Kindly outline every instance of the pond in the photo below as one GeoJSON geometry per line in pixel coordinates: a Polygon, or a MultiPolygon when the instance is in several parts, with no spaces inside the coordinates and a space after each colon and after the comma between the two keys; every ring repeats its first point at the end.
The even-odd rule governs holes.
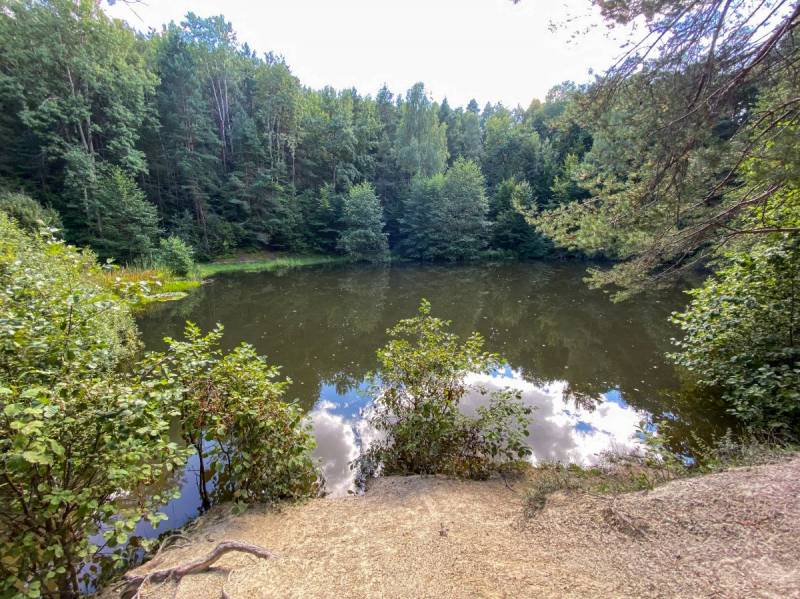
{"type": "MultiPolygon", "coordinates": [[[[287,398],[296,398],[310,414],[318,445],[316,450],[330,495],[344,494],[353,490],[353,473],[348,466],[369,434],[360,413],[367,403],[365,377],[377,367],[375,351],[387,341],[386,329],[401,319],[414,315],[422,297],[431,301],[433,314],[453,321],[453,330],[463,336],[478,330],[485,338],[488,349],[502,354],[510,364],[504,371],[480,381],[489,387],[515,386],[534,409],[529,441],[535,461],[562,461],[587,465],[599,460],[602,452],[631,450],[642,444],[638,426],[668,420],[675,445],[679,447],[694,433],[707,437],[712,432],[722,432],[727,424],[718,405],[700,402],[681,392],[679,380],[665,357],[677,332],[668,321],[669,313],[683,307],[686,296],[678,291],[640,297],[614,305],[606,293],[588,288],[584,282],[586,265],[577,263],[517,263],[494,265],[448,265],[338,266],[292,270],[275,273],[241,273],[220,275],[180,301],[156,305],[138,320],[147,349],[163,349],[163,336],[179,337],[188,318],[208,330],[218,323],[225,324],[224,345],[229,348],[242,341],[250,342],[292,381],[287,398]]],[[[168,519],[155,532],[142,522],[137,533],[148,536],[183,524],[198,513],[199,499],[191,462],[185,474],[181,499],[167,506],[168,519]]],[[[465,410],[474,410],[481,396],[466,397],[465,410]]]]}

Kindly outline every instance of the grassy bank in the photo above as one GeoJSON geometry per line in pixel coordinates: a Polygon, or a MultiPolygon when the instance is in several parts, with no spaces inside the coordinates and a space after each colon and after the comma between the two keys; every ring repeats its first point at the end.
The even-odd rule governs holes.
{"type": "Polygon", "coordinates": [[[204,278],[222,273],[233,272],[251,272],[272,271],[287,268],[293,268],[331,264],[346,263],[352,260],[345,256],[314,255],[304,256],[258,255],[250,255],[246,254],[234,258],[221,260],[209,263],[198,264],[197,267],[200,278],[204,278]]]}
{"type": "Polygon", "coordinates": [[[102,274],[102,283],[109,288],[118,288],[122,286],[140,286],[141,304],[145,305],[152,302],[169,301],[181,299],[191,290],[201,285],[200,279],[179,277],[164,269],[158,268],[146,268],[124,267],[106,270],[102,274]]]}
{"type": "Polygon", "coordinates": [[[202,279],[218,274],[230,272],[263,272],[327,264],[347,263],[352,260],[345,256],[311,255],[301,256],[270,254],[251,254],[247,253],[208,263],[197,264],[193,273],[186,277],[177,276],[162,268],[148,268],[126,267],[110,269],[103,273],[103,283],[110,287],[118,285],[145,285],[148,291],[146,296],[152,296],[153,301],[162,301],[184,297],[186,293],[202,284],[202,279]]]}

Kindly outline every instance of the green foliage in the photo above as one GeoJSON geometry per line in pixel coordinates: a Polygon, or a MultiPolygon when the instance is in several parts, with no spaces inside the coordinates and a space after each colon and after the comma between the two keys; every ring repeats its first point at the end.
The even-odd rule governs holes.
{"type": "Polygon", "coordinates": [[[486,121],[483,159],[482,160],[483,170],[490,187],[495,187],[508,178],[515,178],[527,181],[540,204],[545,204],[549,201],[550,189],[557,171],[557,156],[551,142],[540,134],[533,126],[533,119],[518,114],[517,115],[499,105],[486,121]]]}
{"type": "Polygon", "coordinates": [[[482,134],[480,120],[477,114],[459,107],[454,110],[450,107],[446,97],[439,109],[439,121],[446,126],[447,145],[449,158],[452,162],[459,158],[478,161],[482,158],[482,134]]]}
{"type": "Polygon", "coordinates": [[[173,391],[137,384],[118,370],[138,348],[134,325],[125,302],[100,283],[102,277],[93,256],[49,238],[24,234],[0,212],[0,438],[0,581],[2,596],[36,597],[45,594],[77,594],[82,578],[96,575],[98,567],[122,559],[116,549],[126,542],[141,517],[155,523],[166,517],[156,510],[174,495],[174,485],[157,494],[149,490],[182,465],[187,453],[169,441],[168,428],[173,391]],[[107,548],[101,555],[88,538],[102,532],[107,548]]]}
{"type": "Polygon", "coordinates": [[[439,241],[438,234],[440,230],[435,216],[443,202],[444,175],[438,174],[431,177],[414,177],[408,196],[403,203],[403,215],[400,221],[400,230],[402,237],[400,249],[404,256],[419,260],[434,260],[442,256],[436,247],[439,241]]]}
{"type": "Polygon", "coordinates": [[[450,260],[461,260],[474,259],[485,246],[488,229],[487,215],[488,203],[485,193],[485,180],[478,165],[474,162],[459,158],[447,172],[442,191],[443,203],[435,215],[436,223],[443,247],[441,251],[443,257],[450,260]]]}
{"type": "MultiPolygon", "coordinates": [[[[588,131],[566,115],[577,89],[565,84],[525,111],[496,105],[481,113],[475,100],[466,108],[435,104],[420,82],[399,97],[384,87],[375,98],[350,90],[304,88],[283,59],[271,53],[261,56],[239,41],[231,25],[221,16],[205,18],[189,13],[184,20],[142,37],[121,21],[111,20],[93,0],[7,0],[0,15],[0,38],[8,41],[0,50],[2,68],[0,136],[8,142],[0,156],[1,185],[10,189],[25,189],[35,199],[59,211],[69,242],[91,246],[100,256],[124,263],[146,263],[161,227],[192,245],[196,259],[209,260],[241,248],[334,254],[343,251],[372,259],[385,253],[381,236],[385,231],[390,247],[418,260],[457,260],[478,258],[489,240],[480,207],[483,191],[459,192],[452,176],[431,223],[413,179],[430,177],[471,164],[485,175],[491,192],[507,177],[528,183],[537,206],[550,206],[551,187],[558,181],[562,202],[569,193],[561,163],[569,152],[579,160],[592,142],[588,131]],[[371,183],[381,204],[384,229],[354,226],[344,211],[349,191],[363,182],[371,183]],[[464,227],[452,211],[466,208],[464,227]],[[441,231],[449,236],[436,243],[441,231]]],[[[509,235],[496,237],[502,255],[541,255],[536,247],[511,248],[526,226],[513,212],[505,212],[494,222],[496,231],[510,227],[509,235]]]]}
{"type": "Polygon", "coordinates": [[[201,277],[208,277],[219,273],[232,272],[262,272],[328,264],[336,264],[348,262],[350,258],[343,256],[313,255],[315,256],[280,256],[264,259],[245,259],[230,261],[222,261],[205,264],[200,264],[196,267],[201,277]]]}
{"type": "Polygon", "coordinates": [[[401,248],[405,256],[425,260],[448,260],[452,261],[476,259],[486,245],[489,224],[487,220],[488,202],[485,193],[485,183],[479,167],[476,163],[459,158],[446,173],[427,178],[415,177],[404,207],[405,216],[401,223],[401,230],[406,236],[401,248]]]}
{"type": "Polygon", "coordinates": [[[377,261],[384,260],[388,255],[388,243],[387,236],[383,231],[384,226],[381,205],[372,185],[368,183],[363,183],[352,187],[344,202],[343,211],[343,229],[339,238],[339,247],[346,253],[358,259],[377,261]]]}
{"type": "Polygon", "coordinates": [[[194,325],[187,326],[188,342],[168,340],[169,349],[133,365],[140,348],[129,304],[151,298],[152,271],[103,271],[90,252],[83,252],[43,234],[28,234],[0,211],[0,502],[0,593],[4,596],[76,595],[89,581],[96,586],[125,562],[125,546],[141,518],[155,524],[167,517],[157,509],[177,495],[177,478],[191,450],[200,453],[203,500],[209,506],[212,499],[231,498],[243,502],[302,497],[317,491],[317,472],[311,459],[312,437],[299,406],[281,401],[286,383],[277,381],[277,368],[270,367],[245,344],[224,355],[219,348],[221,328],[203,337],[194,325]],[[183,448],[170,441],[170,422],[179,417],[189,447],[183,448]],[[92,546],[90,538],[101,535],[103,547],[92,546]]]}
{"type": "Polygon", "coordinates": [[[543,237],[532,225],[528,223],[524,215],[534,210],[532,192],[529,184],[525,181],[519,182],[512,179],[507,179],[500,184],[491,199],[489,216],[492,221],[491,230],[491,247],[508,251],[522,258],[538,258],[547,255],[552,249],[552,245],[547,238],[543,237]]]}
{"type": "Polygon", "coordinates": [[[423,299],[416,317],[401,321],[387,333],[393,338],[378,353],[381,374],[375,381],[373,390],[375,399],[369,421],[383,437],[372,445],[362,458],[362,465],[380,466],[386,474],[427,474],[438,473],[477,478],[485,477],[501,464],[524,458],[531,452],[524,442],[531,410],[522,404],[519,394],[507,390],[491,393],[485,405],[478,408],[476,417],[462,414],[461,403],[468,391],[485,395],[487,391],[466,381],[469,374],[489,374],[503,363],[498,355],[484,352],[482,337],[475,332],[462,342],[456,335],[447,331],[449,323],[431,316],[429,303],[423,299]]]}
{"type": "Polygon", "coordinates": [[[747,423],[759,427],[782,427],[795,434],[800,428],[800,343],[800,247],[796,239],[788,238],[774,244],[760,244],[745,253],[734,255],[732,264],[721,270],[700,288],[692,291],[692,301],[684,313],[675,315],[674,320],[684,331],[683,339],[675,342],[680,352],[673,355],[675,361],[697,375],[701,383],[721,389],[733,412],[747,423]]]}
{"type": "Polygon", "coordinates": [[[45,208],[29,196],[21,193],[7,192],[0,192],[0,211],[5,212],[8,216],[12,217],[21,228],[29,232],[38,232],[42,227],[59,231],[63,226],[57,212],[51,208],[45,208]]]}
{"type": "Polygon", "coordinates": [[[193,249],[179,237],[172,235],[166,238],[162,238],[159,243],[159,247],[156,258],[156,262],[174,274],[180,276],[186,276],[194,270],[193,249]]]}
{"type": "MultiPolygon", "coordinates": [[[[0,125],[0,135],[5,141],[3,174],[31,191],[35,196],[58,209],[73,240],[83,243],[97,239],[106,240],[110,232],[101,224],[107,210],[114,207],[107,197],[97,197],[103,190],[104,167],[114,165],[132,176],[146,171],[146,160],[137,143],[151,111],[149,104],[157,78],[147,67],[140,40],[132,30],[120,21],[110,19],[99,4],[90,0],[50,0],[43,2],[24,0],[8,0],[0,13],[0,39],[6,41],[0,50],[0,61],[3,65],[3,83],[0,87],[0,101],[5,109],[0,125]]],[[[106,247],[97,247],[105,255],[106,247]]]]}
{"type": "Polygon", "coordinates": [[[598,286],[616,286],[618,299],[647,288],[671,283],[700,264],[710,264],[733,245],[779,230],[798,235],[798,224],[741,222],[756,207],[768,212],[770,204],[779,203],[787,190],[798,188],[798,112],[793,108],[799,87],[788,66],[796,60],[798,51],[790,25],[798,16],[796,5],[776,4],[774,18],[761,19],[762,3],[756,0],[704,0],[689,4],[678,2],[599,2],[609,25],[642,20],[642,39],[629,41],[634,48],[653,47],[652,52],[631,52],[584,93],[576,94],[569,112],[592,133],[593,145],[577,166],[565,163],[564,173],[554,181],[553,190],[560,204],[558,210],[540,213],[536,224],[560,246],[620,261],[612,268],[592,271],[591,282],[598,286]],[[670,43],[654,43],[670,32],[670,43]],[[582,197],[569,190],[575,185],[583,190],[582,197]],[[565,192],[573,197],[564,203],[565,192]],[[752,62],[753,55],[764,59],[752,62]]]}
{"type": "Polygon", "coordinates": [[[98,180],[94,197],[98,212],[87,241],[97,252],[101,258],[113,258],[126,263],[134,260],[150,258],[159,232],[156,208],[146,200],[144,194],[130,177],[120,167],[112,166],[104,169],[98,180]]]}
{"type": "Polygon", "coordinates": [[[428,177],[444,171],[448,156],[446,130],[446,125],[439,122],[436,107],[426,95],[424,84],[418,82],[408,92],[400,108],[400,119],[398,125],[396,143],[396,152],[399,165],[412,177],[417,175],[428,177]]]}
{"type": "Polygon", "coordinates": [[[168,348],[165,352],[149,353],[139,368],[142,381],[157,380],[156,389],[179,389],[172,404],[180,418],[184,440],[197,451],[200,461],[200,492],[204,507],[208,509],[215,501],[230,499],[243,503],[302,498],[315,494],[318,489],[318,474],[311,455],[315,442],[300,406],[282,400],[288,381],[278,381],[278,368],[267,364],[264,358],[257,355],[253,347],[243,343],[227,353],[221,352],[222,325],[204,335],[193,323],[187,323],[184,342],[166,337],[168,348]]]}

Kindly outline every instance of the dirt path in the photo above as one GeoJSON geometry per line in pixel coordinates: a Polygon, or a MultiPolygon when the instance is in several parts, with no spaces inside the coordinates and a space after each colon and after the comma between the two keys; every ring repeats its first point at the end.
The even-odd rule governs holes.
{"type": "Polygon", "coordinates": [[[220,598],[223,587],[231,599],[250,597],[773,597],[800,597],[800,457],[785,462],[674,482],[647,493],[628,494],[615,500],[583,495],[555,495],[540,514],[527,522],[522,516],[523,482],[509,490],[502,481],[468,482],[439,478],[391,478],[378,481],[365,496],[315,500],[276,512],[255,512],[200,527],[191,546],[168,552],[159,567],[168,567],[206,553],[221,540],[239,540],[261,545],[279,553],[279,559],[264,561],[233,553],[221,559],[214,570],[146,591],[145,597],[220,598]]]}

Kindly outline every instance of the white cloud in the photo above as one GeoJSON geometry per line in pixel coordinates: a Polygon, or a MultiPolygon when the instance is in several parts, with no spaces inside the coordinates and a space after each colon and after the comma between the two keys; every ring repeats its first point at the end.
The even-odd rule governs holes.
{"type": "MultiPolygon", "coordinates": [[[[637,435],[637,426],[646,415],[630,407],[607,401],[599,403],[593,410],[576,404],[564,396],[565,382],[556,382],[540,388],[514,372],[511,377],[492,377],[485,375],[470,375],[467,382],[485,387],[489,392],[507,387],[521,391],[524,402],[534,409],[527,443],[532,449],[534,462],[548,461],[589,465],[600,462],[603,453],[612,452],[626,453],[641,448],[641,442],[637,435]]],[[[472,413],[480,405],[488,400],[488,397],[472,391],[464,400],[465,412],[472,413]]]]}
{"type": "MultiPolygon", "coordinates": [[[[490,392],[508,387],[520,391],[524,402],[535,409],[527,441],[533,452],[532,461],[536,463],[545,462],[573,463],[586,466],[601,462],[605,453],[612,452],[627,453],[642,449],[642,443],[637,435],[639,422],[646,416],[643,412],[616,402],[602,401],[592,410],[577,404],[565,397],[566,381],[557,381],[541,388],[526,380],[516,371],[510,376],[469,375],[466,383],[484,388],[488,393],[484,395],[474,390],[467,393],[461,407],[467,415],[474,415],[478,407],[486,403],[490,392]]],[[[332,496],[344,495],[354,488],[355,473],[348,465],[359,456],[360,447],[367,447],[380,436],[367,422],[368,410],[353,421],[331,412],[336,405],[323,399],[309,415],[317,442],[315,454],[320,460],[326,482],[326,491],[332,496]]]]}
{"type": "Polygon", "coordinates": [[[351,423],[340,416],[329,413],[330,405],[321,405],[309,414],[317,444],[313,455],[320,459],[325,483],[325,490],[332,496],[344,495],[353,488],[355,473],[350,467],[350,463],[359,456],[359,450],[351,423]]]}

